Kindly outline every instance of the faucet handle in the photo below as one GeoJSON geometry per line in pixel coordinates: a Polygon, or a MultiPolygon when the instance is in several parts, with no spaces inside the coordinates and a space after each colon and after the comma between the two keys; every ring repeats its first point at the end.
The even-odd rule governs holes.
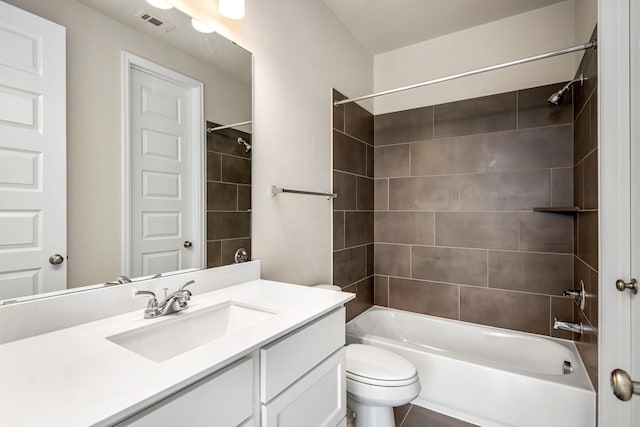
{"type": "MultiPolygon", "coordinates": [[[[179,289],[180,291],[184,291],[186,287],[191,285],[195,284],[195,280],[191,280],[181,286],[179,289]]],[[[188,291],[190,295],[191,293],[191,292],[187,290],[187,293],[188,291]]]]}
{"type": "Polygon", "coordinates": [[[134,295],[135,297],[142,296],[149,296],[151,297],[149,301],[148,302],[148,308],[152,308],[157,306],[157,299],[155,293],[151,291],[137,290],[134,295]]]}
{"type": "Polygon", "coordinates": [[[134,295],[135,297],[140,296],[149,296],[151,297],[148,302],[146,308],[144,312],[144,317],[148,319],[157,317],[160,313],[160,309],[158,306],[158,302],[155,293],[151,291],[136,291],[134,295]]]}

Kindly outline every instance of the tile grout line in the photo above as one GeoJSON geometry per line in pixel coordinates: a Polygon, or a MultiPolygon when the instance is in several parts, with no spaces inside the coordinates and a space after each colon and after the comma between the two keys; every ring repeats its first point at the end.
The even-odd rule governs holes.
{"type": "Polygon", "coordinates": [[[223,242],[225,242],[237,240],[242,240],[251,239],[251,236],[247,236],[249,237],[237,237],[221,239],[216,239],[206,240],[206,243],[223,242]]]}
{"type": "MultiPolygon", "coordinates": [[[[476,251],[495,252],[517,254],[550,255],[561,256],[565,257],[575,255],[570,252],[556,252],[534,251],[522,251],[515,249],[480,248],[476,247],[468,247],[437,245],[427,245],[419,243],[404,243],[390,242],[374,241],[373,244],[392,246],[410,246],[424,248],[451,249],[469,251],[476,251]]],[[[356,245],[351,248],[362,246],[363,245],[356,245]]]]}
{"type": "Polygon", "coordinates": [[[413,407],[413,405],[412,403],[407,412],[401,421],[399,426],[397,427],[402,427],[408,416],[413,407]]]}
{"type": "Polygon", "coordinates": [[[367,178],[372,180],[376,179],[375,178],[364,175],[358,174],[353,172],[347,171],[342,170],[333,168],[332,171],[335,172],[341,173],[352,176],[363,178],[367,178]]]}
{"type": "MultiPolygon", "coordinates": [[[[536,172],[547,171],[551,169],[569,169],[577,166],[580,162],[573,166],[557,166],[551,167],[547,166],[543,167],[528,168],[495,170],[479,172],[475,171],[451,173],[430,174],[412,175],[405,175],[383,176],[373,178],[351,172],[338,169],[333,169],[335,171],[351,175],[354,175],[371,179],[413,179],[426,178],[449,177],[461,177],[479,175],[515,174],[522,174],[530,172],[536,172]]],[[[597,149],[593,149],[590,153],[591,154],[597,149]]]]}
{"type": "Polygon", "coordinates": [[[518,211],[516,213],[516,221],[517,241],[517,251],[520,252],[521,250],[520,244],[521,240],[520,231],[520,217],[521,213],[522,212],[518,211]]]}
{"type": "Polygon", "coordinates": [[[419,278],[415,278],[392,275],[388,275],[388,273],[383,272],[376,275],[382,275],[386,276],[390,279],[391,278],[402,280],[406,280],[418,282],[427,282],[442,285],[453,286],[477,289],[482,289],[499,292],[509,292],[526,295],[532,295],[546,297],[557,297],[557,294],[548,294],[539,292],[518,290],[517,289],[501,288],[496,288],[483,285],[475,285],[471,284],[447,282],[439,280],[434,280],[419,278]]]}
{"type": "Polygon", "coordinates": [[[458,296],[457,300],[458,306],[458,319],[456,320],[461,320],[462,316],[461,309],[461,288],[459,284],[457,287],[457,291],[458,296]]]}
{"type": "Polygon", "coordinates": [[[409,245],[409,276],[412,280],[413,278],[413,255],[413,246],[411,245],[409,245]]]}
{"type": "Polygon", "coordinates": [[[552,332],[551,317],[553,316],[552,307],[552,298],[549,298],[549,310],[550,316],[548,320],[549,334],[549,336],[552,336],[553,330],[552,332]]]}
{"type": "Polygon", "coordinates": [[[436,218],[437,212],[435,211],[427,211],[433,213],[433,246],[436,247],[437,240],[436,231],[437,226],[436,218]]]}
{"type": "Polygon", "coordinates": [[[386,178],[387,194],[387,204],[386,211],[390,211],[390,179],[388,178],[386,178]]]}
{"type": "Polygon", "coordinates": [[[239,189],[238,185],[234,185],[235,189],[235,206],[235,211],[239,212],[239,189]]]}
{"type": "Polygon", "coordinates": [[[518,130],[520,129],[519,124],[519,116],[520,112],[519,105],[519,96],[520,90],[516,90],[516,98],[515,102],[516,102],[515,108],[516,118],[516,130],[518,130]]]}
{"type": "MultiPolygon", "coordinates": [[[[545,129],[563,127],[571,127],[573,130],[573,121],[569,121],[569,122],[519,128],[510,128],[501,130],[480,132],[476,133],[444,136],[438,138],[413,140],[393,143],[375,145],[375,148],[391,147],[401,145],[408,145],[450,140],[461,138],[468,138],[484,136],[489,136],[504,133],[521,133],[525,131],[540,130],[545,129]]],[[[360,141],[362,142],[366,144],[366,142],[360,141]]]]}
{"type": "Polygon", "coordinates": [[[432,111],[432,140],[435,140],[435,125],[436,127],[435,118],[435,110],[436,106],[435,105],[431,107],[432,111]]]}
{"type": "Polygon", "coordinates": [[[387,284],[387,307],[390,307],[390,280],[389,276],[386,276],[387,284]]]}
{"type": "Polygon", "coordinates": [[[358,142],[365,144],[365,145],[373,148],[374,146],[373,144],[366,142],[366,141],[359,138],[358,137],[348,133],[346,131],[342,131],[338,129],[334,128],[331,129],[346,136],[358,142]]]}
{"type": "Polygon", "coordinates": [[[490,279],[489,274],[490,267],[489,264],[489,251],[487,251],[486,254],[486,288],[490,288],[489,279],[490,279]]]}
{"type": "Polygon", "coordinates": [[[343,211],[342,214],[343,218],[342,223],[343,221],[343,249],[347,249],[346,242],[346,211],[343,211]]]}

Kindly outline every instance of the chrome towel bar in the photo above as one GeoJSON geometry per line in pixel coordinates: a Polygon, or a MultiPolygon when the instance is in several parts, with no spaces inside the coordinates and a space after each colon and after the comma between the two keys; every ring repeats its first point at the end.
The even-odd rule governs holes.
{"type": "Polygon", "coordinates": [[[272,186],[271,189],[271,196],[273,197],[281,193],[288,193],[308,195],[318,196],[322,196],[327,197],[327,200],[334,199],[339,196],[335,193],[330,193],[314,192],[298,190],[289,189],[272,186]]]}

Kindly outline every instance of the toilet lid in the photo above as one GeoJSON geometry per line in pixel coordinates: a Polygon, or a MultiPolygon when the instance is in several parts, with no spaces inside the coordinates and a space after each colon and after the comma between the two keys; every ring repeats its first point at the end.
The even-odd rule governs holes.
{"type": "Polygon", "coordinates": [[[417,374],[415,366],[409,361],[403,357],[392,352],[379,348],[368,345],[358,344],[351,344],[346,347],[346,362],[347,377],[364,382],[374,383],[405,383],[413,381],[417,374]]]}

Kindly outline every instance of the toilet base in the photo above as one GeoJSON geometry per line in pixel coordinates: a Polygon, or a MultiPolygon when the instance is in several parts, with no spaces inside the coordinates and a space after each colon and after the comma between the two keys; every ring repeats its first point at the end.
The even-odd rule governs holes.
{"type": "Polygon", "coordinates": [[[389,406],[373,406],[369,404],[364,404],[355,400],[348,395],[347,396],[347,404],[356,414],[354,427],[395,427],[395,422],[393,408],[389,406]]]}

